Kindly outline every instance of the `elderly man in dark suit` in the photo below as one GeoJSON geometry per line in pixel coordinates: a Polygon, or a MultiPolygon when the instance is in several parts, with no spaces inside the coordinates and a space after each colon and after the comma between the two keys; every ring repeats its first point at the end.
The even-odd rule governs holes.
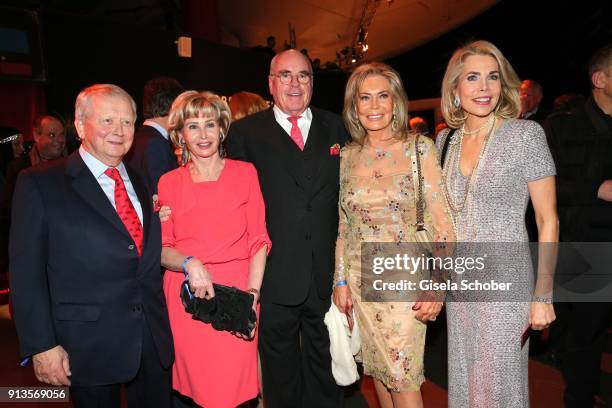
{"type": "Polygon", "coordinates": [[[330,306],[334,266],[334,247],[338,228],[339,149],[348,139],[348,135],[338,115],[309,106],[313,88],[312,68],[307,58],[296,50],[289,50],[275,55],[270,66],[269,87],[275,103],[273,108],[250,116],[233,124],[226,143],[231,157],[252,162],[257,169],[266,207],[266,224],[274,246],[269,256],[262,288],[260,331],[259,336],[265,396],[268,407],[334,407],[342,404],[342,391],[333,381],[329,348],[329,335],[322,319],[330,306]]]}
{"type": "Polygon", "coordinates": [[[143,101],[143,112],[145,120],[142,126],[136,131],[133,146],[126,156],[126,161],[143,176],[151,193],[156,194],[158,181],[161,176],[177,167],[177,162],[172,143],[169,139],[167,128],[168,112],[174,100],[183,90],[182,86],[176,79],[167,77],[159,77],[148,81],[144,88],[143,101]]]}
{"type": "Polygon", "coordinates": [[[160,272],[160,226],[158,217],[152,210],[151,195],[141,178],[121,161],[133,141],[136,104],[125,91],[114,85],[93,85],[80,92],[76,102],[75,125],[82,142],[80,149],[67,158],[23,171],[18,178],[14,199],[10,247],[10,281],[15,320],[22,356],[32,358],[37,380],[48,384],[71,386],[71,396],[76,407],[120,407],[120,386],[125,385],[129,406],[161,407],[170,405],[170,378],[168,369],[173,359],[172,343],[160,272]]]}

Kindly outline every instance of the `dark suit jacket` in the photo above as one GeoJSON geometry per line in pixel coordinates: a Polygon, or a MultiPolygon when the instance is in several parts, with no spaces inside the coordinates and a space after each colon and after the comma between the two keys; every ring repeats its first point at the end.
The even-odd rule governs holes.
{"type": "Polygon", "coordinates": [[[584,104],[571,111],[555,113],[549,116],[544,126],[551,151],[556,164],[557,174],[556,178],[558,210],[560,222],[560,234],[563,241],[577,242],[586,241],[612,241],[612,203],[597,198],[598,189],[604,180],[612,178],[612,119],[603,113],[591,97],[584,104]]]}
{"type": "Polygon", "coordinates": [[[148,323],[162,365],[168,367],[173,359],[172,341],[160,274],[160,252],[161,244],[159,219],[152,211],[151,195],[135,171],[127,169],[143,210],[144,241],[142,257],[138,256],[134,243],[107,197],[77,151],[67,158],[20,172],[15,192],[11,228],[10,255],[10,279],[14,316],[22,356],[29,356],[62,345],[69,354],[73,386],[89,386],[127,382],[135,376],[140,364],[144,322],[148,323]]]}
{"type": "Polygon", "coordinates": [[[550,113],[551,112],[547,110],[540,106],[536,112],[536,113],[532,115],[525,119],[531,120],[536,122],[542,126],[544,122],[547,117],[550,113]]]}
{"type": "Polygon", "coordinates": [[[349,137],[339,116],[323,110],[312,108],[313,118],[304,151],[300,151],[290,137],[276,121],[272,109],[257,113],[234,123],[230,129],[226,144],[230,157],[253,163],[258,171],[260,184],[266,207],[266,223],[273,246],[268,258],[262,288],[262,301],[294,306],[306,300],[313,277],[319,297],[328,299],[331,294],[334,268],[334,251],[338,225],[339,155],[332,155],[329,148],[336,144],[343,146],[349,137]]]}
{"type": "Polygon", "coordinates": [[[150,191],[157,194],[157,185],[161,176],[177,167],[177,161],[173,151],[171,142],[163,137],[156,129],[150,126],[144,125],[135,131],[133,146],[126,156],[124,161],[140,173],[145,180],[150,191]]]}

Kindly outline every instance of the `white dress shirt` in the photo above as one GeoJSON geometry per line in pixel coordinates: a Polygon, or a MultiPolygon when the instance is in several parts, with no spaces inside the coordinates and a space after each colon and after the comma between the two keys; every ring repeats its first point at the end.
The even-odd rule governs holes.
{"type": "MultiPolygon", "coordinates": [[[[312,120],[312,113],[309,107],[300,115],[297,123],[299,127],[303,137],[304,145],[306,145],[308,134],[311,126],[312,120]]],[[[272,108],[277,122],[284,130],[290,137],[292,125],[288,118],[293,115],[288,115],[282,111],[276,105],[272,108]]]]}
{"type": "MultiPolygon", "coordinates": [[[[113,179],[104,173],[109,167],[100,161],[84,149],[82,145],[79,148],[79,153],[88,168],[91,172],[109,200],[115,209],[116,210],[114,195],[115,183],[113,179]]],[[[117,167],[117,168],[126,188],[129,197],[136,211],[142,226],[143,224],[143,212],[136,193],[123,163],[121,162],[117,167]]]]}
{"type": "Polygon", "coordinates": [[[156,122],[148,119],[143,122],[143,125],[149,126],[155,128],[167,141],[169,138],[168,130],[156,122]]]}

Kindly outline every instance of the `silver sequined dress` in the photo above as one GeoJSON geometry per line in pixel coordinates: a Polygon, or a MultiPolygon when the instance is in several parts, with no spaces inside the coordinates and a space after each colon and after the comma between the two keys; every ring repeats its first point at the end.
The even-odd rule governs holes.
{"type": "MultiPolygon", "coordinates": [[[[521,338],[528,325],[529,300],[532,287],[532,269],[528,254],[512,260],[513,270],[525,276],[525,294],[520,298],[524,301],[490,302],[459,302],[450,300],[447,304],[449,379],[448,390],[449,408],[509,408],[529,406],[528,378],[528,343],[522,346],[521,338]]],[[[505,120],[491,136],[480,163],[477,177],[473,182],[471,195],[462,211],[454,213],[458,242],[490,242],[519,243],[528,241],[524,218],[529,196],[527,182],[555,175],[555,166],[547,144],[543,129],[536,122],[525,120],[505,120]]],[[[449,145],[445,163],[446,184],[448,193],[457,202],[461,203],[465,195],[468,179],[458,168],[459,143],[449,145]]],[[[442,144],[448,131],[442,131],[437,139],[438,149],[442,144]]]]}

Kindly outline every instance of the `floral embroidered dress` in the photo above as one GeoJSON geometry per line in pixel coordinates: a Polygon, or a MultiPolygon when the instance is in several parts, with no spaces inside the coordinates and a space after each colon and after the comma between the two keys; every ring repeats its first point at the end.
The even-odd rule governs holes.
{"type": "MultiPolygon", "coordinates": [[[[423,361],[426,325],[415,318],[415,313],[412,309],[414,302],[365,302],[361,296],[361,275],[360,254],[362,242],[392,243],[413,242],[416,228],[416,205],[411,158],[414,154],[414,137],[410,136],[408,140],[398,141],[383,149],[377,149],[367,146],[349,145],[341,150],[340,176],[339,231],[336,251],[337,267],[336,276],[343,276],[347,280],[353,301],[362,341],[361,356],[365,373],[384,383],[387,388],[395,392],[419,390],[424,378],[423,361]]],[[[441,188],[441,175],[435,147],[429,138],[419,137],[419,154],[422,170],[426,228],[433,233],[436,241],[454,241],[454,230],[444,195],[441,188]]]]}

